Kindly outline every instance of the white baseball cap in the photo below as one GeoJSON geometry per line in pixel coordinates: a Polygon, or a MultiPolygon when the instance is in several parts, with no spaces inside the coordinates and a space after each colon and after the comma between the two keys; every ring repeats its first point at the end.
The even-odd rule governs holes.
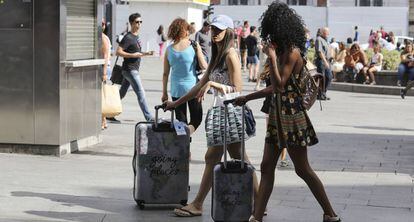
{"type": "Polygon", "coordinates": [[[229,16],[225,15],[217,15],[217,16],[213,18],[210,25],[213,26],[214,26],[221,30],[225,30],[225,29],[229,28],[233,29],[234,28],[234,24],[232,19],[229,16]]]}

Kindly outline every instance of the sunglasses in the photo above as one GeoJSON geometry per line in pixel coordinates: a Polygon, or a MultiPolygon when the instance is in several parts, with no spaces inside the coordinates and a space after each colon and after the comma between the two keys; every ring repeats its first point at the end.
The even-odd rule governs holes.
{"type": "Polygon", "coordinates": [[[133,22],[137,24],[139,24],[137,23],[141,24],[144,22],[141,20],[137,20],[133,22]]]}

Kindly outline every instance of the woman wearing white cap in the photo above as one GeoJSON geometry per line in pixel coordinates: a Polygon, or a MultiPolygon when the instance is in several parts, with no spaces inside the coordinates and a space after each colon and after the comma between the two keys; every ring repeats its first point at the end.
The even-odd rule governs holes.
{"type": "MultiPolygon", "coordinates": [[[[212,182],[213,168],[221,159],[223,152],[223,144],[224,136],[221,130],[222,118],[224,118],[224,110],[222,106],[222,101],[225,95],[236,95],[241,92],[242,88],[241,67],[240,60],[236,51],[233,47],[234,43],[233,21],[230,17],[223,15],[219,15],[213,19],[211,24],[212,38],[212,54],[211,61],[204,76],[187,94],[172,102],[167,100],[166,105],[166,109],[172,109],[195,97],[202,101],[205,94],[209,89],[213,90],[215,104],[209,110],[206,119],[206,130],[208,150],[205,155],[205,167],[204,172],[198,193],[194,201],[182,208],[173,210],[177,216],[187,217],[201,216],[203,203],[207,195],[211,188],[212,182]]],[[[231,157],[239,160],[241,156],[240,150],[241,144],[241,123],[238,123],[237,131],[239,136],[234,136],[228,137],[228,151],[231,157]]],[[[240,114],[238,107],[229,106],[229,116],[235,116],[240,114]]],[[[257,179],[254,174],[255,191],[258,191],[257,179]]],[[[239,117],[233,121],[241,121],[239,117]]],[[[244,154],[247,161],[248,161],[246,154],[244,154]]]]}

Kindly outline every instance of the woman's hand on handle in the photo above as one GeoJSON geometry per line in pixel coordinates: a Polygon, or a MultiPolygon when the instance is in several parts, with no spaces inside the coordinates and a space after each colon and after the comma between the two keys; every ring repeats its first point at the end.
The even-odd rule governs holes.
{"type": "Polygon", "coordinates": [[[176,107],[176,103],[172,101],[166,101],[162,104],[164,105],[165,105],[164,111],[165,109],[165,111],[168,110],[174,110],[176,107]]]}
{"type": "Polygon", "coordinates": [[[245,105],[248,101],[246,97],[247,96],[240,96],[234,99],[236,100],[232,103],[237,106],[241,106],[245,105]]]}
{"type": "Polygon", "coordinates": [[[205,94],[211,87],[211,81],[208,82],[203,86],[201,88],[198,92],[196,96],[196,97],[198,100],[198,102],[201,102],[203,99],[205,94]]]}

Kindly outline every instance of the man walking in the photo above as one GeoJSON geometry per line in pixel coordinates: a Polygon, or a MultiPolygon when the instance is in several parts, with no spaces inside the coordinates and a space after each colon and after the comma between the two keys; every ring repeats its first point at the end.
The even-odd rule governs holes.
{"type": "MultiPolygon", "coordinates": [[[[250,26],[250,35],[246,38],[247,54],[247,60],[249,72],[249,82],[256,82],[260,83],[260,80],[257,80],[257,77],[259,69],[259,59],[257,55],[259,42],[256,36],[257,35],[256,28],[255,26],[250,26]]],[[[258,85],[260,84],[256,84],[255,90],[257,91],[258,89],[258,85]]]]}
{"type": "Polygon", "coordinates": [[[153,51],[147,52],[142,52],[142,48],[141,43],[139,36],[139,31],[143,22],[139,13],[134,13],[129,16],[129,22],[131,27],[131,31],[124,36],[117,49],[116,54],[124,58],[122,69],[122,74],[124,78],[119,92],[120,92],[121,100],[126,94],[129,87],[131,85],[134,91],[137,96],[138,103],[143,113],[146,120],[151,121],[154,119],[148,108],[146,100],[145,93],[140,77],[139,70],[141,58],[146,56],[153,55],[153,51]]]}
{"type": "Polygon", "coordinates": [[[239,38],[238,43],[239,41],[239,47],[242,65],[242,69],[243,71],[246,70],[247,64],[247,52],[246,39],[250,34],[250,26],[248,21],[246,20],[243,25],[238,36],[239,38]]]}
{"type": "Polygon", "coordinates": [[[201,47],[202,51],[207,63],[209,63],[211,56],[211,42],[210,29],[210,25],[206,20],[203,24],[203,27],[196,33],[195,37],[195,41],[197,41],[201,47]]]}
{"type": "Polygon", "coordinates": [[[318,99],[325,100],[329,100],[330,98],[326,95],[328,87],[330,86],[332,78],[332,74],[329,61],[331,57],[330,52],[330,46],[328,42],[329,30],[327,27],[323,27],[325,28],[320,29],[320,35],[316,38],[315,45],[316,57],[315,64],[317,67],[317,71],[325,76],[324,77],[323,91],[319,97],[318,99]]]}

